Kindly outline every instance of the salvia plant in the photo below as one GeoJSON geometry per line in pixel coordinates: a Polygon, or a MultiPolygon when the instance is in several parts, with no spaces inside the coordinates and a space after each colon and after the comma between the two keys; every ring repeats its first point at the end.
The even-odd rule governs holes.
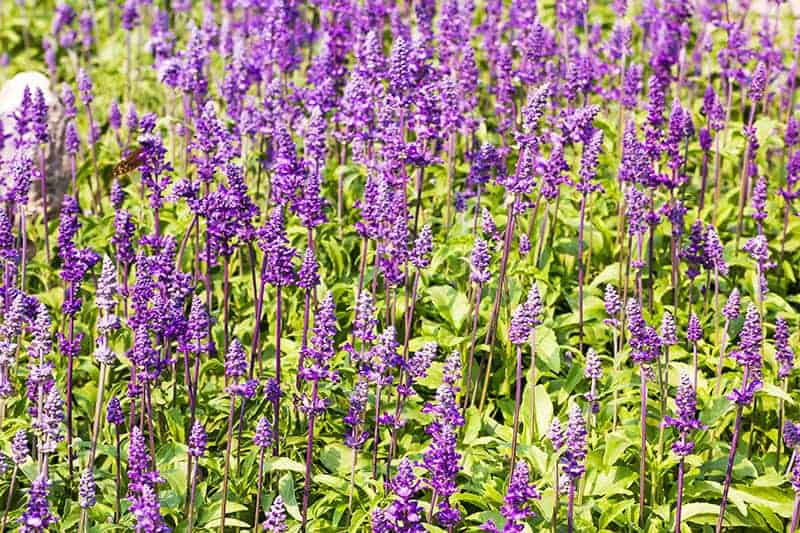
{"type": "Polygon", "coordinates": [[[800,521],[800,416],[795,368],[800,318],[800,123],[797,98],[800,33],[793,4],[777,0],[480,0],[234,0],[194,2],[187,0],[22,0],[0,2],[0,529],[6,531],[367,532],[797,532],[800,521]]]}

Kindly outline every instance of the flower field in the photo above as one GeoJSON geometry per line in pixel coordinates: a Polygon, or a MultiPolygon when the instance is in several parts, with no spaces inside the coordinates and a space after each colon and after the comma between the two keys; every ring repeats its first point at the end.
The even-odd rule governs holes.
{"type": "Polygon", "coordinates": [[[791,3],[774,0],[2,0],[0,10],[0,531],[39,532],[506,532],[796,532],[800,521],[800,392],[794,357],[800,343],[800,115],[797,98],[800,28],[791,3]]]}

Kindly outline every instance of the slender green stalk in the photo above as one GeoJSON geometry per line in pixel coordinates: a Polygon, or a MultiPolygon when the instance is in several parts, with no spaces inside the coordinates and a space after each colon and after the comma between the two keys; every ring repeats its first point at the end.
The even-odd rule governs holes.
{"type": "Polygon", "coordinates": [[[188,522],[187,533],[191,533],[193,529],[194,519],[194,512],[196,493],[198,462],[199,458],[197,458],[193,463],[190,482],[189,507],[187,515],[188,522]]]}
{"type": "Polygon", "coordinates": [[[264,460],[265,454],[265,448],[260,447],[259,454],[257,489],[256,502],[254,516],[253,532],[258,533],[260,527],[261,505],[261,500],[263,489],[264,460]]]}
{"type": "Polygon", "coordinates": [[[8,514],[13,496],[15,487],[16,479],[18,471],[18,466],[15,462],[12,472],[12,476],[9,485],[5,508],[2,519],[2,522],[0,522],[0,531],[6,531],[5,525],[6,526],[8,514]]]}
{"type": "Polygon", "coordinates": [[[226,448],[224,462],[224,469],[222,493],[220,516],[220,525],[219,532],[224,533],[225,527],[226,512],[228,489],[230,466],[230,460],[232,445],[232,440],[233,423],[235,407],[235,396],[231,394],[226,437],[226,448]]]}
{"type": "Polygon", "coordinates": [[[645,502],[646,457],[647,436],[646,431],[647,401],[647,382],[644,367],[640,366],[640,438],[639,489],[639,527],[643,529],[645,522],[644,514],[645,502]]]}
{"type": "Polygon", "coordinates": [[[520,344],[515,346],[516,352],[515,387],[515,400],[513,420],[511,451],[510,472],[513,472],[516,459],[518,438],[519,416],[522,394],[522,349],[520,344]]]}

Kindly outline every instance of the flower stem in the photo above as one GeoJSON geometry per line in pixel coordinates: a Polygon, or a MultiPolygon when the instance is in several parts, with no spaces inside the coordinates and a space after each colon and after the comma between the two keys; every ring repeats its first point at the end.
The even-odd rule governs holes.
{"type": "Polygon", "coordinates": [[[259,462],[258,471],[257,488],[256,503],[254,515],[253,533],[258,533],[260,526],[261,504],[261,498],[263,490],[263,476],[264,466],[265,448],[261,447],[259,451],[259,462]]]}
{"type": "Polygon", "coordinates": [[[478,284],[476,288],[475,295],[474,311],[472,327],[469,353],[467,365],[467,370],[465,374],[466,380],[464,399],[464,410],[469,406],[471,396],[470,392],[473,386],[473,377],[472,372],[474,364],[474,355],[476,342],[477,330],[482,292],[482,284],[478,284]]]}
{"type": "MultiPolygon", "coordinates": [[[[778,429],[779,433],[776,445],[777,446],[776,459],[776,465],[780,465],[781,461],[781,456],[783,441],[783,422],[785,414],[785,404],[783,398],[779,398],[779,410],[778,429]]],[[[784,394],[788,393],[788,379],[783,377],[781,385],[784,394]]]]}
{"type": "Polygon", "coordinates": [[[531,442],[535,442],[537,434],[536,419],[536,396],[535,392],[536,384],[536,356],[535,333],[535,329],[531,335],[530,347],[531,355],[530,385],[531,400],[530,423],[530,430],[531,442]]]}
{"type": "Polygon", "coordinates": [[[115,441],[116,449],[115,460],[116,464],[115,475],[115,496],[114,519],[115,523],[119,521],[121,509],[121,457],[120,430],[118,425],[115,425],[115,441]]]}
{"type": "Polygon", "coordinates": [[[315,418],[314,409],[318,399],[318,382],[314,381],[312,386],[311,401],[311,410],[308,415],[308,428],[306,454],[305,475],[301,516],[302,520],[301,530],[306,531],[308,505],[309,503],[311,476],[311,465],[313,457],[312,453],[313,447],[313,438],[315,418]]]}
{"type": "Polygon", "coordinates": [[[675,533],[681,533],[681,516],[683,497],[684,468],[685,461],[682,457],[678,464],[677,491],[676,511],[675,520],[675,533]]]}
{"type": "Polygon", "coordinates": [[[375,400],[375,414],[372,449],[372,475],[373,479],[377,479],[377,458],[380,433],[380,426],[379,422],[380,412],[381,396],[382,388],[379,382],[376,387],[375,400]]]}
{"type": "Polygon", "coordinates": [[[348,496],[348,511],[352,516],[352,506],[355,481],[354,483],[356,465],[357,459],[357,448],[353,446],[352,451],[352,457],[350,477],[350,482],[348,496]]]}
{"type": "Polygon", "coordinates": [[[46,169],[44,149],[40,146],[38,151],[39,153],[39,164],[42,204],[42,209],[44,232],[44,245],[47,263],[50,263],[49,231],[48,216],[47,190],[46,179],[46,169]]]}
{"type": "MultiPolygon", "coordinates": [[[[716,533],[721,533],[727,504],[727,496],[729,491],[736,452],[740,435],[742,420],[743,405],[739,404],[736,411],[735,420],[731,444],[722,491],[722,498],[720,504],[720,509],[716,525],[716,533]]],[[[747,387],[749,376],[749,368],[745,368],[742,387],[747,387]]]]}
{"type": "Polygon", "coordinates": [[[9,486],[5,509],[3,514],[2,521],[0,524],[0,531],[5,531],[5,528],[8,514],[14,492],[16,480],[18,470],[18,466],[16,462],[12,471],[12,475],[11,480],[9,486]]]}
{"type": "Polygon", "coordinates": [[[577,256],[578,278],[578,311],[579,333],[579,352],[583,354],[583,340],[584,336],[583,323],[583,313],[584,309],[583,298],[584,272],[584,266],[583,257],[584,245],[583,241],[584,235],[585,215],[587,199],[585,191],[581,197],[580,206],[578,234],[578,249],[577,256]]]}
{"type": "Polygon", "coordinates": [[[95,417],[93,426],[92,437],[88,467],[92,469],[96,452],[98,436],[101,428],[103,418],[102,413],[103,400],[105,383],[108,371],[108,365],[101,363],[98,381],[98,388],[94,416],[95,417]]]}
{"type": "MultiPolygon", "coordinates": [[[[280,390],[281,378],[281,346],[282,324],[282,286],[278,285],[276,289],[276,326],[275,349],[275,376],[278,386],[278,390],[280,390]]],[[[273,455],[278,457],[279,451],[279,426],[280,404],[280,394],[277,394],[273,402],[273,433],[274,437],[273,450],[273,455]]]]}
{"type": "Polygon", "coordinates": [[[187,516],[188,522],[187,533],[191,533],[193,529],[194,517],[194,511],[196,492],[197,479],[198,461],[197,457],[193,463],[190,484],[191,484],[189,502],[189,508],[187,516]]]}
{"type": "Polygon", "coordinates": [[[567,511],[567,532],[572,533],[574,526],[574,509],[575,487],[575,481],[571,479],[569,486],[568,494],[567,511]]]}
{"type": "Polygon", "coordinates": [[[516,360],[515,383],[515,402],[513,419],[512,442],[510,468],[510,472],[514,471],[517,449],[519,417],[522,393],[522,349],[520,345],[516,345],[516,360]]]}
{"type": "Polygon", "coordinates": [[[230,401],[226,439],[226,446],[221,504],[220,519],[220,533],[224,533],[225,525],[227,497],[228,491],[228,485],[230,466],[230,459],[232,444],[232,438],[233,422],[235,407],[235,396],[232,395],[230,401]]]}
{"type": "Polygon", "coordinates": [[[479,406],[479,410],[482,410],[486,399],[491,373],[495,335],[495,330],[499,313],[506,273],[513,232],[515,215],[513,204],[509,209],[508,219],[506,224],[503,251],[501,259],[497,288],[491,315],[487,328],[485,343],[488,344],[489,350],[479,406]]]}
{"type": "Polygon", "coordinates": [[[719,357],[717,369],[715,392],[715,396],[719,396],[721,387],[722,370],[725,354],[727,347],[727,332],[729,324],[729,320],[726,318],[721,335],[719,353],[719,357]]]}
{"type": "MultiPolygon", "coordinates": [[[[308,344],[308,333],[310,317],[311,290],[307,289],[304,292],[303,326],[303,329],[301,343],[301,347],[298,360],[298,369],[302,369],[304,366],[306,349],[308,344]]],[[[302,384],[300,374],[298,371],[295,384],[298,391],[300,390],[302,384]]]]}
{"type": "Polygon", "coordinates": [[[646,467],[646,448],[647,442],[646,427],[647,405],[647,381],[643,365],[640,367],[640,438],[639,493],[639,524],[640,528],[644,528],[645,489],[646,467]]]}

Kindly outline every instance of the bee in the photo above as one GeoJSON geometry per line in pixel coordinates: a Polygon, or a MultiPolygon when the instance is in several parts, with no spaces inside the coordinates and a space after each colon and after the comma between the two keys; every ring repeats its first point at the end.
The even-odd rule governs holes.
{"type": "Polygon", "coordinates": [[[122,160],[114,166],[111,172],[111,177],[118,177],[137,169],[145,162],[144,152],[142,147],[138,147],[122,160]]]}

